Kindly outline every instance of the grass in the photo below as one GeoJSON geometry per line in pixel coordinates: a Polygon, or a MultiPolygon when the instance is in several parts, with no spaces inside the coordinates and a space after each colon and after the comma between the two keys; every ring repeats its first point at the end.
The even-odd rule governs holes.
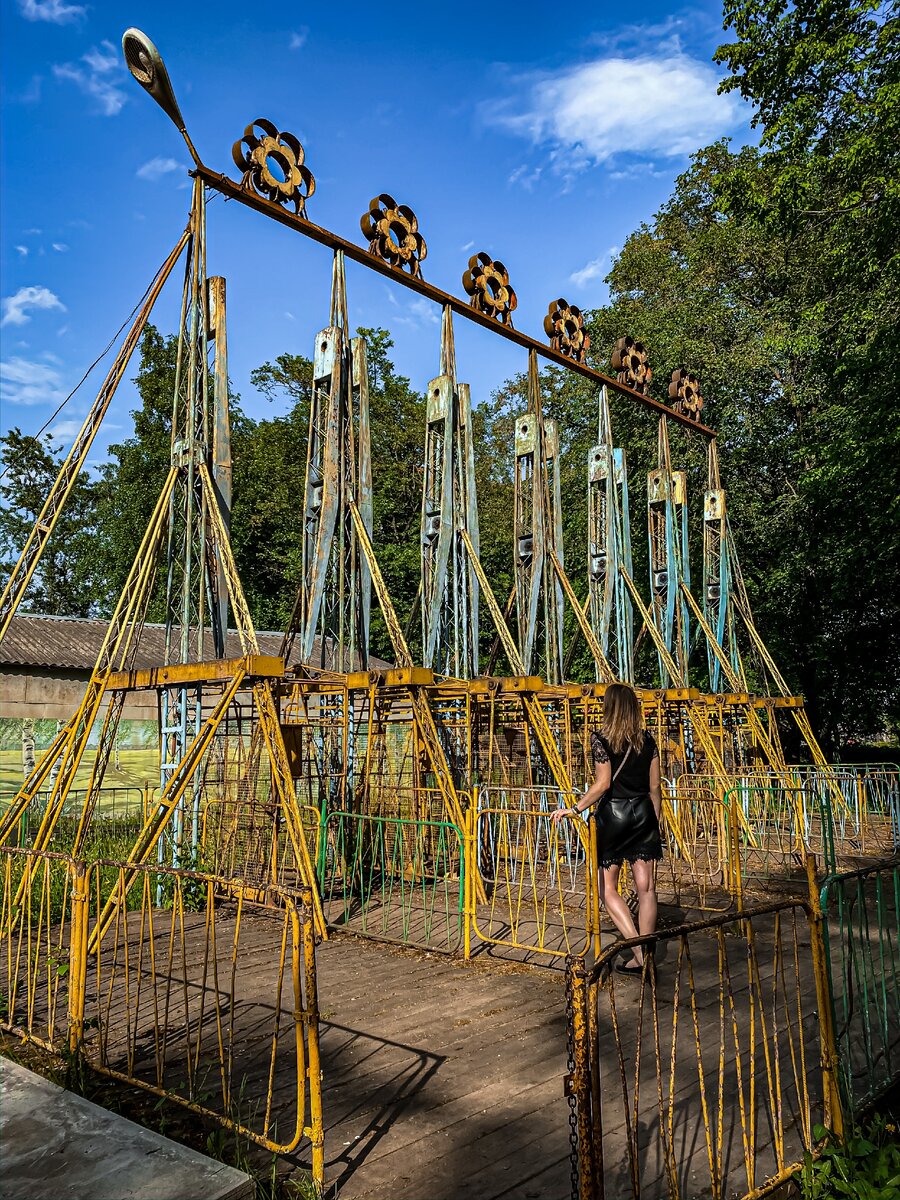
{"type": "Polygon", "coordinates": [[[880,1114],[863,1127],[852,1129],[842,1140],[820,1125],[814,1128],[814,1139],[822,1145],[816,1156],[805,1154],[804,1164],[796,1180],[802,1200],[829,1200],[847,1197],[851,1200],[900,1200],[900,1139],[897,1127],[880,1114]]]}

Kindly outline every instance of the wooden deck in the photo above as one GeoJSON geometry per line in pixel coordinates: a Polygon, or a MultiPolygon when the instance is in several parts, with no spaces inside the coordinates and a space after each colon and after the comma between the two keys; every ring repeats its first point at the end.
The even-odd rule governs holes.
{"type": "MultiPolygon", "coordinates": [[[[567,1070],[564,981],[558,957],[550,970],[502,960],[502,947],[487,947],[472,961],[370,941],[346,933],[333,936],[316,950],[327,1183],[338,1200],[452,1200],[456,1198],[560,1200],[572,1196],[568,1108],[562,1081],[567,1070]]],[[[658,1029],[647,1007],[640,1011],[641,981],[613,977],[597,999],[607,1196],[629,1194],[628,1111],[636,1110],[643,1197],[655,1199],[667,1192],[663,1137],[670,1139],[682,1197],[709,1195],[703,1103],[728,1187],[740,1189],[745,1146],[758,1183],[801,1152],[797,1120],[802,1079],[809,1077],[813,1120],[818,1120],[818,1028],[805,915],[784,916],[775,955],[773,916],[757,924],[752,971],[746,942],[730,920],[691,939],[689,965],[676,939],[658,947],[658,1029]],[[774,1153],[774,1110],[786,1119],[782,1157],[774,1153]],[[777,1104],[765,1101],[765,1078],[777,1074],[777,1104]],[[700,1060],[708,1098],[702,1103],[697,1079],[700,1060]],[[749,1143],[741,1119],[744,1112],[753,1128],[749,1143]],[[702,1048],[694,1045],[694,1024],[702,1034],[702,1048]]],[[[280,1142],[289,1141],[297,1116],[297,1064],[290,969],[283,970],[288,914],[248,907],[238,924],[233,903],[223,902],[207,913],[182,910],[135,911],[109,931],[87,978],[85,1020],[87,1057],[133,1078],[185,1093],[188,1073],[199,1101],[216,1108],[222,1038],[242,1121],[257,1127],[269,1083],[280,1142]]],[[[47,978],[60,990],[56,1005],[63,1013],[65,980],[49,961],[38,965],[37,1012],[47,978]]],[[[288,1159],[298,1168],[310,1166],[308,1142],[288,1159]]],[[[661,915],[665,926],[685,914],[668,908],[661,915]]]]}
{"type": "Polygon", "coordinates": [[[504,1197],[562,1200],[571,1195],[567,1107],[562,1090],[566,1067],[563,981],[558,974],[499,964],[468,964],[340,936],[319,947],[318,964],[326,1140],[326,1178],[336,1185],[340,1200],[365,1197],[372,1200],[446,1200],[468,1196],[494,1200],[504,1197]]]}

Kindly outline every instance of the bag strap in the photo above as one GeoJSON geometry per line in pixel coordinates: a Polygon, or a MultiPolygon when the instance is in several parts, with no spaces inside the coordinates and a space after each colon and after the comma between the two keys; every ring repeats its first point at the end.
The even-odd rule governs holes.
{"type": "Polygon", "coordinates": [[[609,790],[611,793],[612,786],[628,760],[631,752],[631,745],[629,744],[626,753],[611,779],[609,790]]]}

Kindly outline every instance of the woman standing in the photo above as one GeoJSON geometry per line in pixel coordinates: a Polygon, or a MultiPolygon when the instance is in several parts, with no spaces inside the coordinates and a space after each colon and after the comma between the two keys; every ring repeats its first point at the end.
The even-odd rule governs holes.
{"type": "MultiPolygon", "coordinates": [[[[574,808],[558,808],[552,815],[557,823],[565,814],[580,813],[599,802],[596,817],[600,874],[598,883],[601,902],[625,939],[639,936],[630,909],[617,890],[622,862],[629,862],[638,898],[638,920],[640,935],[656,932],[657,904],[653,864],[663,857],[659,824],[661,805],[661,777],[658,750],[652,735],[645,729],[640,703],[634,690],[626,684],[611,684],[604,693],[602,728],[591,735],[591,749],[596,778],[574,808]]],[[[616,969],[624,974],[639,974],[643,967],[643,948],[635,946],[630,960],[616,969]]]]}

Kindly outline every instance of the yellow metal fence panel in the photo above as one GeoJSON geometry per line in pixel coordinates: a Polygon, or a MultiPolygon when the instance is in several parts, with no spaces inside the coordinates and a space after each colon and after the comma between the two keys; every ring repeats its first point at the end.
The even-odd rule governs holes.
{"type": "Polygon", "coordinates": [[[66,856],[0,847],[0,871],[4,890],[0,904],[0,1027],[54,1051],[62,1050],[68,1042],[70,990],[72,979],[73,887],[79,865],[66,856]]]}
{"type": "Polygon", "coordinates": [[[485,944],[508,947],[529,960],[585,953],[592,943],[596,929],[596,876],[590,826],[586,820],[572,819],[555,823],[551,818],[560,794],[557,790],[537,788],[483,788],[473,822],[472,873],[479,872],[486,892],[486,902],[470,901],[473,934],[485,944]]]}
{"type": "Polygon", "coordinates": [[[0,906],[0,1026],[57,1052],[69,1045],[97,1071],[145,1089],[212,1118],[274,1152],[287,1153],[309,1140],[314,1180],[322,1186],[324,1162],[314,925],[310,889],[269,890],[275,906],[249,900],[239,881],[187,871],[99,860],[89,865],[60,855],[0,847],[3,896],[0,906]],[[113,894],[119,898],[101,937],[97,921],[113,894]]]}
{"type": "Polygon", "coordinates": [[[786,1178],[813,1143],[813,1127],[834,1115],[823,1065],[821,1001],[828,996],[817,974],[813,943],[818,934],[815,914],[806,903],[787,901],[662,931],[645,941],[649,951],[642,977],[623,978],[613,970],[618,946],[604,950],[591,972],[570,964],[568,1022],[573,1043],[568,1091],[577,1130],[576,1200],[629,1196],[634,1200],[753,1197],[774,1180],[786,1178]]]}

